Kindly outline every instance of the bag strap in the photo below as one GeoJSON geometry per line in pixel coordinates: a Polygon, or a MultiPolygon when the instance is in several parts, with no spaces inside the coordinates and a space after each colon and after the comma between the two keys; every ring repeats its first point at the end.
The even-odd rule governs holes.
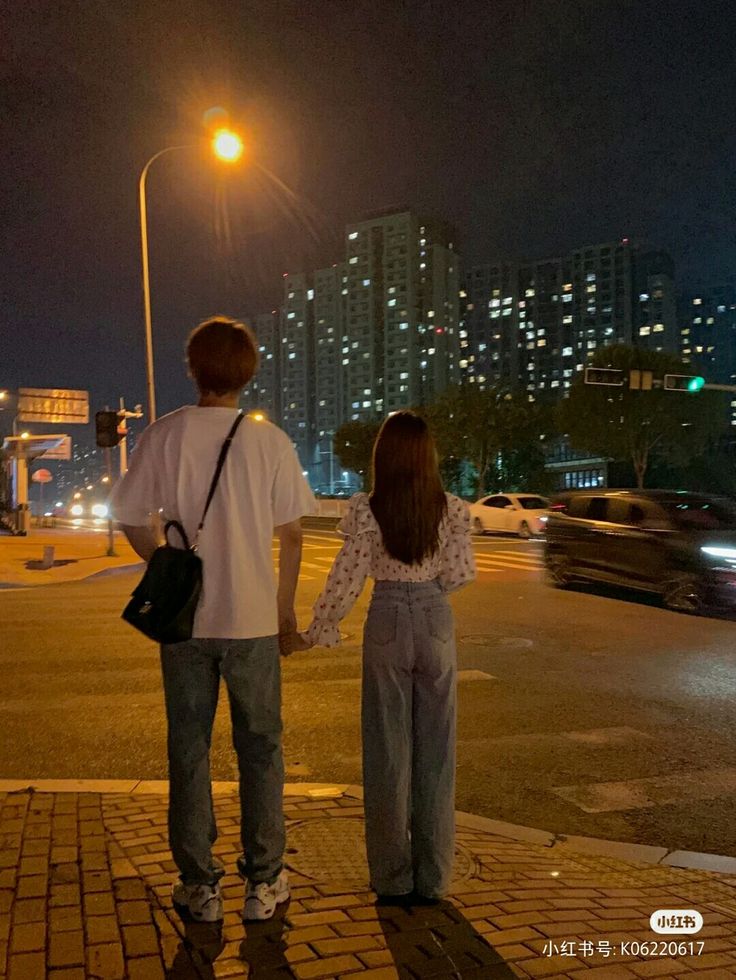
{"type": "Polygon", "coordinates": [[[216,467],[209,489],[206,501],[200,522],[196,531],[192,545],[191,550],[195,551],[197,547],[197,543],[201,532],[221,474],[229,449],[235,435],[240,424],[245,416],[242,410],[240,410],[221,448],[216,467]]]}

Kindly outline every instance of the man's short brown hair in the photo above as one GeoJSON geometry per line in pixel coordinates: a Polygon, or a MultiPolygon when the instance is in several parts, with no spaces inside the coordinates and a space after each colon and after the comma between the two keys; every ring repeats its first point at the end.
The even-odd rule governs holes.
{"type": "Polygon", "coordinates": [[[217,316],[202,322],[191,333],[188,339],[186,353],[190,372],[200,392],[208,392],[220,396],[243,388],[254,376],[258,363],[256,338],[250,328],[244,324],[227,317],[217,316]]]}

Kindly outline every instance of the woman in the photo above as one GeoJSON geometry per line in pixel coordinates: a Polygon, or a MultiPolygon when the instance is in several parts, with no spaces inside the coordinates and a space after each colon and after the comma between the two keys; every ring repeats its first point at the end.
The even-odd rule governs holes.
{"type": "Polygon", "coordinates": [[[305,645],[336,646],[340,640],[338,624],[353,606],[369,574],[376,580],[364,630],[362,704],[363,768],[367,847],[372,886],[383,902],[431,902],[443,896],[450,883],[454,850],[454,798],[456,714],[456,655],[453,615],[446,594],[475,579],[468,505],[443,491],[434,442],[424,420],[407,410],[389,415],[378,434],[373,453],[373,492],[354,495],[339,528],[345,539],[314,609],[314,618],[305,634],[305,645]]]}

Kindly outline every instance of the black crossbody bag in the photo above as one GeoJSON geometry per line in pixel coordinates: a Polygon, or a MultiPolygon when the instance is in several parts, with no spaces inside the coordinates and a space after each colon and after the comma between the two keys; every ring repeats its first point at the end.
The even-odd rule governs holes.
{"type": "Polygon", "coordinates": [[[191,546],[181,522],[172,520],[167,522],[164,529],[165,544],[157,548],[150,559],[145,573],[122,614],[123,619],[151,639],[161,643],[176,643],[191,639],[195,614],[202,588],[203,574],[202,561],[197,553],[197,544],[231,444],[244,415],[240,412],[222,446],[199,525],[191,546]],[[180,536],[185,548],[170,546],[167,534],[172,527],[180,536]]]}

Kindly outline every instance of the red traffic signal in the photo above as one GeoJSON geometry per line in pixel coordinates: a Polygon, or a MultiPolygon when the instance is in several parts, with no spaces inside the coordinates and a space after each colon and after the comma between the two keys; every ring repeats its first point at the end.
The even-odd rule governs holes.
{"type": "Polygon", "coordinates": [[[118,411],[98,411],[95,416],[96,430],[96,443],[98,447],[105,448],[112,448],[118,445],[122,437],[118,430],[119,422],[118,411]]]}

